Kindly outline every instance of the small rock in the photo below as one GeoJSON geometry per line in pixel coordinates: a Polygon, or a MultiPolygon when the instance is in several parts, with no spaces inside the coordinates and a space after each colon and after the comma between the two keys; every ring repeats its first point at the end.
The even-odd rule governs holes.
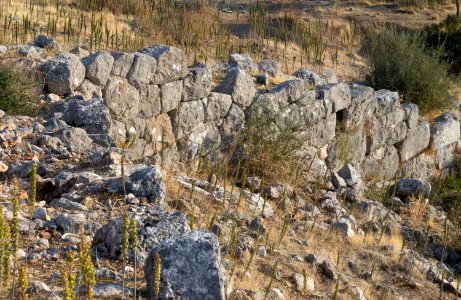
{"type": "Polygon", "coordinates": [[[324,260],[320,266],[320,267],[323,272],[328,278],[333,280],[337,280],[338,274],[337,270],[336,269],[331,263],[326,260],[324,260]]]}
{"type": "Polygon", "coordinates": [[[52,200],[50,204],[54,207],[56,208],[60,208],[68,210],[73,210],[84,211],[88,210],[88,208],[81,204],[64,198],[58,198],[60,199],[56,199],[52,200]]]}
{"type": "Polygon", "coordinates": [[[33,215],[33,219],[37,219],[45,221],[49,221],[50,218],[49,217],[45,208],[41,207],[37,207],[39,208],[36,208],[33,215]]]}
{"type": "Polygon", "coordinates": [[[315,284],[313,278],[309,277],[305,277],[301,274],[297,273],[293,273],[292,276],[291,276],[295,284],[295,287],[297,291],[304,291],[313,292],[315,289],[315,284]]]}
{"type": "Polygon", "coordinates": [[[250,229],[261,234],[261,235],[265,235],[266,233],[266,229],[262,223],[262,221],[261,217],[257,216],[259,217],[254,218],[250,223],[250,229]]]}

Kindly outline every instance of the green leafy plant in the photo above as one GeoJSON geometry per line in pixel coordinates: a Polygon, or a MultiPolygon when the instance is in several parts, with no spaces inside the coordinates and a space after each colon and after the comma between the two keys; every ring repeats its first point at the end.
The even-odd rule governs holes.
{"type": "Polygon", "coordinates": [[[40,108],[39,95],[42,85],[37,74],[32,72],[29,74],[17,67],[8,66],[4,64],[0,64],[0,109],[5,111],[6,113],[14,115],[35,115],[40,108]]]}
{"type": "Polygon", "coordinates": [[[450,92],[452,85],[452,79],[449,75],[449,65],[444,59],[444,50],[440,47],[429,49],[426,44],[424,36],[420,33],[401,30],[394,28],[386,28],[379,33],[373,34],[363,48],[365,55],[369,58],[370,70],[367,78],[374,88],[379,89],[386,89],[398,91],[402,97],[404,102],[415,102],[423,112],[435,109],[443,109],[449,107],[453,101],[450,92]]]}

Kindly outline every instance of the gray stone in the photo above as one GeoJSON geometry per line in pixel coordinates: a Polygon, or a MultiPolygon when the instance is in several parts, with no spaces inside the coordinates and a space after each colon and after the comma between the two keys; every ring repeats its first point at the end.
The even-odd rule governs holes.
{"type": "Polygon", "coordinates": [[[256,93],[255,84],[251,76],[247,75],[244,71],[236,68],[232,68],[227,75],[221,82],[214,90],[214,92],[226,94],[231,95],[234,103],[238,105],[243,109],[247,107],[251,104],[256,93]]]}
{"type": "Polygon", "coordinates": [[[351,94],[349,86],[343,83],[338,84],[322,85],[317,87],[319,98],[323,99],[326,106],[326,110],[327,114],[335,113],[344,109],[350,106],[351,102],[351,94]]]}
{"type": "Polygon", "coordinates": [[[215,93],[213,92],[206,98],[202,100],[205,108],[205,122],[216,121],[225,118],[232,104],[232,100],[231,96],[225,94],[215,93]]]}
{"type": "Polygon", "coordinates": [[[297,273],[293,273],[291,276],[292,279],[295,284],[295,289],[300,292],[313,292],[315,289],[315,285],[314,280],[313,278],[308,276],[304,276],[301,274],[297,273]]]}
{"type": "Polygon", "coordinates": [[[378,104],[376,112],[377,112],[377,115],[384,115],[392,112],[397,106],[399,102],[399,94],[396,92],[389,91],[389,90],[382,89],[377,91],[376,92],[376,99],[378,104]]]}
{"type": "Polygon", "coordinates": [[[151,251],[144,268],[147,285],[147,292],[150,298],[154,297],[154,273],[155,257],[157,253],[161,257],[162,267],[160,294],[161,297],[176,298],[214,300],[225,299],[225,294],[224,290],[225,286],[224,277],[221,270],[220,261],[219,244],[216,236],[210,232],[206,231],[194,231],[180,238],[167,240],[161,245],[156,247],[151,251]]]}
{"type": "Polygon", "coordinates": [[[320,268],[327,277],[328,278],[333,280],[337,280],[338,274],[338,273],[335,267],[329,261],[325,260],[320,264],[320,268]]]}
{"type": "Polygon", "coordinates": [[[333,185],[336,189],[341,188],[343,188],[347,186],[346,181],[340,176],[335,172],[332,172],[331,175],[331,181],[333,185]]]}
{"type": "Polygon", "coordinates": [[[329,69],[326,70],[324,70],[321,74],[320,72],[320,77],[324,80],[325,84],[337,84],[338,82],[337,78],[333,70],[329,69]]]}
{"type": "Polygon", "coordinates": [[[348,237],[353,237],[355,234],[352,228],[352,224],[351,223],[348,219],[344,218],[340,218],[340,219],[334,222],[333,224],[333,228],[334,228],[343,234],[348,237]]]}
{"type": "Polygon", "coordinates": [[[259,217],[256,217],[250,222],[249,227],[252,230],[264,236],[266,233],[266,229],[262,222],[262,218],[258,216],[259,217]]]}
{"type": "Polygon", "coordinates": [[[180,155],[183,160],[188,159],[190,160],[198,157],[201,153],[202,157],[208,155],[213,149],[217,149],[221,142],[221,137],[218,129],[215,124],[211,123],[206,123],[201,125],[192,132],[190,134],[188,137],[178,141],[178,150],[180,153],[180,155]]]}
{"type": "MultiPolygon", "coordinates": [[[[139,198],[147,198],[151,202],[160,203],[165,196],[165,185],[161,171],[159,167],[155,165],[151,166],[140,165],[136,167],[134,171],[126,178],[125,184],[127,193],[131,193],[135,196],[139,198]]],[[[120,179],[116,179],[110,184],[109,189],[121,193],[123,192],[123,190],[120,179]]]]}
{"type": "Polygon", "coordinates": [[[111,115],[119,119],[130,119],[135,117],[138,115],[139,111],[140,96],[138,90],[133,86],[124,78],[116,76],[111,76],[108,81],[106,86],[103,91],[104,104],[110,109],[111,115]]]}
{"type": "MultiPolygon", "coordinates": [[[[137,250],[137,257],[138,263],[142,264],[146,258],[151,249],[161,244],[164,240],[173,239],[182,236],[190,231],[186,217],[180,212],[169,213],[164,211],[157,206],[148,206],[144,209],[139,210],[134,214],[130,213],[130,217],[136,220],[138,231],[137,231],[139,242],[137,250]]],[[[100,254],[114,258],[119,258],[121,249],[121,242],[123,234],[123,218],[119,217],[106,224],[96,231],[91,246],[95,246],[100,254]]],[[[134,260],[134,255],[130,251],[129,256],[130,261],[134,260]]]]}
{"type": "Polygon", "coordinates": [[[336,114],[332,114],[321,120],[306,130],[300,133],[299,136],[302,140],[307,142],[308,144],[319,148],[331,142],[335,138],[336,118],[336,114]]]}
{"type": "Polygon", "coordinates": [[[19,46],[19,49],[18,54],[30,60],[34,61],[34,60],[38,61],[41,60],[41,54],[43,54],[43,49],[38,47],[32,46],[26,45],[28,46],[19,46]]]}
{"type": "Polygon", "coordinates": [[[112,70],[114,59],[108,52],[102,51],[97,52],[93,53],[86,57],[81,60],[84,65],[86,69],[86,77],[90,80],[95,84],[99,86],[105,86],[112,70]]]}
{"type": "Polygon", "coordinates": [[[134,60],[134,56],[136,56],[132,53],[128,53],[117,51],[115,51],[111,53],[114,59],[111,74],[116,76],[125,77],[127,76],[130,70],[134,60]]]}
{"type": "Polygon", "coordinates": [[[291,79],[293,80],[288,80],[276,85],[272,88],[271,93],[275,95],[279,100],[282,105],[280,106],[283,107],[289,104],[297,101],[301,99],[304,95],[304,81],[297,79],[291,79]]]}
{"type": "Polygon", "coordinates": [[[61,96],[73,93],[78,86],[82,83],[85,77],[85,68],[78,57],[69,53],[64,53],[52,58],[40,66],[40,70],[44,73],[46,83],[50,92],[61,96]]]}
{"type": "Polygon", "coordinates": [[[255,80],[256,83],[259,84],[266,86],[268,86],[270,82],[269,81],[269,77],[267,73],[262,73],[264,74],[259,74],[254,76],[255,80]]]}
{"type": "Polygon", "coordinates": [[[141,90],[143,86],[152,83],[156,84],[153,81],[154,75],[157,69],[157,61],[154,57],[147,55],[139,53],[135,53],[134,56],[133,62],[129,71],[126,77],[129,83],[135,87],[136,89],[141,90]]]}
{"type": "Polygon", "coordinates": [[[41,48],[49,50],[56,52],[60,52],[61,51],[61,47],[58,42],[57,42],[50,37],[49,37],[45,35],[39,35],[29,44],[32,46],[41,48]]]}
{"type": "Polygon", "coordinates": [[[33,215],[33,219],[36,219],[44,221],[48,221],[49,219],[49,217],[45,208],[41,207],[37,207],[39,208],[36,208],[33,215]]]}
{"type": "Polygon", "coordinates": [[[162,106],[161,89],[156,85],[150,84],[145,86],[141,89],[140,98],[139,109],[142,116],[146,118],[150,118],[156,116],[160,114],[162,110],[162,106]]]}
{"type": "Polygon", "coordinates": [[[276,77],[280,75],[281,71],[281,67],[279,63],[277,61],[268,59],[264,59],[258,64],[259,71],[266,73],[269,75],[273,77],[276,77]]]}
{"type": "Polygon", "coordinates": [[[417,105],[413,103],[406,103],[402,105],[402,107],[405,112],[405,119],[409,130],[412,130],[417,127],[418,123],[419,113],[419,109],[417,105]]]}
{"type": "Polygon", "coordinates": [[[93,287],[93,296],[99,299],[121,299],[123,293],[125,297],[131,297],[135,294],[134,293],[133,289],[126,286],[124,288],[121,284],[117,283],[96,283],[93,287]]]}
{"type": "Polygon", "coordinates": [[[0,45],[0,57],[2,57],[6,54],[7,50],[8,50],[6,46],[0,45]]]}
{"type": "Polygon", "coordinates": [[[171,111],[177,108],[182,96],[183,92],[183,82],[181,81],[175,81],[173,82],[172,82],[161,85],[162,112],[166,113],[171,111]]]}
{"type": "Polygon", "coordinates": [[[249,54],[231,54],[229,58],[229,66],[232,68],[236,68],[240,69],[249,74],[253,74],[253,73],[257,72],[258,68],[257,64],[254,62],[249,54]]]}
{"type": "Polygon", "coordinates": [[[325,80],[311,70],[307,69],[300,69],[293,74],[294,76],[299,78],[303,80],[308,84],[312,86],[314,86],[326,84],[325,80]]]}
{"type": "Polygon", "coordinates": [[[80,94],[86,99],[98,98],[102,98],[102,91],[100,87],[94,84],[89,80],[85,79],[80,86],[76,89],[76,93],[74,94],[80,94]]]}
{"type": "Polygon", "coordinates": [[[78,211],[84,211],[88,210],[88,208],[81,204],[64,198],[58,198],[60,199],[55,199],[51,201],[50,205],[56,208],[59,208],[67,210],[78,211]]]}
{"type": "Polygon", "coordinates": [[[97,99],[85,100],[79,97],[71,97],[59,103],[52,107],[52,111],[60,111],[63,115],[62,119],[69,125],[83,128],[88,134],[109,134],[111,129],[111,119],[109,109],[102,103],[102,99],[97,99]]]}
{"type": "Polygon", "coordinates": [[[431,133],[432,139],[431,143],[431,147],[436,150],[444,148],[452,144],[457,143],[460,137],[460,123],[457,116],[451,113],[447,113],[440,116],[436,118],[433,125],[432,124],[431,133]]]}
{"type": "Polygon", "coordinates": [[[69,51],[70,53],[75,55],[81,58],[85,57],[91,54],[90,53],[86,48],[84,48],[77,46],[69,51]]]}
{"type": "Polygon", "coordinates": [[[188,74],[187,61],[187,57],[183,50],[171,46],[163,45],[156,45],[151,47],[140,50],[139,52],[143,53],[155,58],[157,61],[157,68],[155,72],[152,80],[154,84],[162,84],[182,79],[188,74]]]}
{"type": "Polygon", "coordinates": [[[91,149],[92,145],[92,140],[88,135],[84,129],[70,127],[68,128],[61,129],[54,133],[54,136],[59,138],[63,142],[66,147],[68,151],[78,153],[87,153],[91,149]]]}
{"type": "Polygon", "coordinates": [[[418,197],[422,196],[426,199],[428,199],[430,195],[431,191],[431,186],[429,182],[424,181],[420,179],[408,178],[402,178],[397,182],[396,191],[396,196],[407,197],[418,197]]]}
{"type": "Polygon", "coordinates": [[[82,214],[69,214],[65,213],[67,214],[62,214],[57,216],[54,220],[54,222],[59,229],[64,233],[71,233],[76,234],[79,232],[78,228],[80,225],[84,225],[87,221],[84,215],[82,214]]]}
{"type": "Polygon", "coordinates": [[[377,150],[373,153],[368,156],[366,156],[361,166],[364,181],[365,180],[373,180],[377,181],[384,180],[388,180],[394,178],[396,173],[399,168],[399,164],[400,160],[397,149],[393,146],[386,146],[377,150]]]}
{"type": "Polygon", "coordinates": [[[352,186],[356,184],[360,184],[362,181],[361,175],[360,174],[355,167],[350,164],[346,164],[338,171],[338,175],[343,178],[348,186],[352,186]]]}
{"type": "Polygon", "coordinates": [[[172,110],[169,114],[171,118],[174,131],[178,140],[186,136],[200,126],[204,122],[205,118],[205,114],[203,104],[201,100],[182,102],[179,108],[179,116],[176,110],[172,110]]]}
{"type": "Polygon", "coordinates": [[[345,111],[345,120],[347,128],[354,128],[364,124],[366,120],[370,119],[374,115],[377,105],[375,93],[372,88],[355,84],[350,85],[351,97],[351,104],[345,111]]]}
{"type": "Polygon", "coordinates": [[[402,163],[400,167],[399,177],[410,177],[419,178],[426,181],[430,181],[436,173],[435,172],[435,163],[434,158],[430,155],[422,154],[417,156],[402,163]]]}
{"type": "Polygon", "coordinates": [[[398,148],[400,156],[400,159],[402,162],[410,159],[425,150],[429,146],[430,140],[430,126],[428,122],[421,122],[419,126],[413,130],[409,131],[405,140],[400,144],[398,148]]]}
{"type": "Polygon", "coordinates": [[[184,90],[183,101],[187,101],[196,100],[207,97],[210,93],[212,85],[212,73],[208,66],[204,64],[198,64],[191,68],[188,74],[184,80],[184,90]]]}

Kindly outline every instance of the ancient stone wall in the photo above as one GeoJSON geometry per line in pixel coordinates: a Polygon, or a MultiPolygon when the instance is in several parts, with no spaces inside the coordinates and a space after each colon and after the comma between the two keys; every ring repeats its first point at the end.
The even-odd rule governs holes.
{"type": "MultiPolygon", "coordinates": [[[[95,143],[108,147],[116,142],[125,141],[130,135],[137,137],[129,153],[134,160],[161,154],[185,161],[199,157],[209,158],[227,152],[248,119],[261,114],[270,114],[276,117],[275,130],[283,128],[289,121],[303,141],[304,160],[313,178],[326,175],[347,163],[361,170],[364,180],[384,180],[403,175],[426,179],[450,168],[460,139],[460,123],[455,115],[445,113],[431,122],[420,119],[418,107],[412,103],[401,104],[398,93],[385,90],[376,91],[367,86],[338,82],[332,72],[318,75],[307,69],[298,70],[293,76],[280,75],[280,67],[275,61],[265,60],[258,65],[247,55],[232,54],[227,65],[207,66],[200,63],[188,69],[186,56],[182,50],[164,45],[157,45],[135,53],[109,52],[88,53],[81,51],[60,54],[47,60],[40,68],[45,75],[49,93],[63,97],[54,107],[70,101],[78,103],[85,99],[107,108],[111,119],[88,134],[95,143]],[[268,85],[269,76],[286,77],[286,81],[273,86],[268,85]],[[218,70],[222,80],[217,79],[218,70]]],[[[88,121],[62,116],[68,124],[84,128],[88,121]]],[[[77,110],[89,110],[91,106],[79,104],[77,110]]],[[[63,109],[53,109],[55,116],[62,113],[63,109]]]]}

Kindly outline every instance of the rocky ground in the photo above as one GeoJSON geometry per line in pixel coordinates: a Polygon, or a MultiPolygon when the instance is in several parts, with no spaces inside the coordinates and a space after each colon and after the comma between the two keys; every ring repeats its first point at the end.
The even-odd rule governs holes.
{"type": "MultiPolygon", "coordinates": [[[[24,51],[22,61],[28,65],[40,65],[48,83],[47,110],[36,117],[12,116],[0,111],[0,195],[5,216],[12,223],[14,186],[18,187],[20,201],[19,228],[22,233],[18,260],[28,262],[29,298],[34,299],[63,299],[62,271],[68,266],[67,251],[77,252],[81,238],[91,242],[91,254],[97,282],[94,286],[94,298],[118,299],[133,296],[136,287],[138,297],[153,299],[155,295],[155,263],[157,255],[161,257],[160,299],[456,299],[459,291],[458,275],[461,271],[461,251],[447,244],[446,213],[430,204],[431,184],[423,179],[402,177],[372,185],[363,176],[362,168],[350,162],[329,170],[322,179],[296,180],[286,177],[266,184],[260,177],[234,178],[213,169],[213,163],[193,141],[192,136],[181,140],[181,135],[193,134],[196,126],[191,115],[172,136],[173,142],[166,147],[153,145],[150,155],[145,155],[146,142],[126,155],[123,146],[109,130],[117,122],[116,117],[130,119],[130,97],[111,101],[112,106],[96,97],[115,95],[99,88],[115,79],[102,66],[109,60],[119,59],[118,71],[131,80],[127,89],[134,95],[143,87],[143,67],[150,62],[134,64],[136,73],[123,67],[128,55],[84,54],[82,60],[68,54],[52,59],[44,58],[34,46],[11,47],[8,51],[24,51]],[[129,251],[127,267],[123,268],[121,254],[123,216],[126,212],[136,223],[139,246],[129,251]],[[29,223],[30,172],[35,163],[37,167],[37,203],[29,223]],[[68,67],[71,73],[62,72],[61,66],[68,67]],[[121,171],[123,167],[126,181],[123,185],[121,171]],[[29,226],[33,232],[28,243],[29,226]],[[179,159],[191,154],[191,160],[179,159]],[[78,232],[83,226],[83,237],[78,232]]],[[[188,95],[201,92],[196,87],[214,85],[215,96],[228,107],[251,106],[239,82],[249,73],[246,59],[234,62],[239,68],[230,70],[220,84],[199,80],[201,67],[192,69],[193,79],[181,79],[186,88],[191,83],[188,95]]],[[[263,97],[296,97],[292,82],[272,87],[268,67],[254,90],[272,90],[263,97]]],[[[302,73],[324,95],[331,90],[320,87],[334,75],[302,73]]],[[[150,75],[164,91],[168,75],[175,79],[175,74],[158,72],[150,75]]],[[[211,121],[201,120],[205,124],[233,119],[227,112],[220,117],[219,105],[209,116],[219,116],[211,121]]],[[[162,110],[170,94],[163,91],[161,108],[154,114],[170,116],[162,110]]],[[[140,130],[124,128],[123,134],[129,141],[140,130]]],[[[78,263],[75,264],[77,294],[81,285],[78,263]]],[[[233,128],[220,125],[218,131],[222,135],[233,128]]],[[[336,81],[333,86],[345,89],[350,87],[336,81]]],[[[156,108],[143,106],[143,113],[156,108]]],[[[401,117],[399,125],[411,122],[401,117]]],[[[138,60],[151,58],[137,54],[138,60]]],[[[394,122],[385,114],[387,122],[394,122]]],[[[345,102],[334,102],[337,107],[345,102]]]]}

